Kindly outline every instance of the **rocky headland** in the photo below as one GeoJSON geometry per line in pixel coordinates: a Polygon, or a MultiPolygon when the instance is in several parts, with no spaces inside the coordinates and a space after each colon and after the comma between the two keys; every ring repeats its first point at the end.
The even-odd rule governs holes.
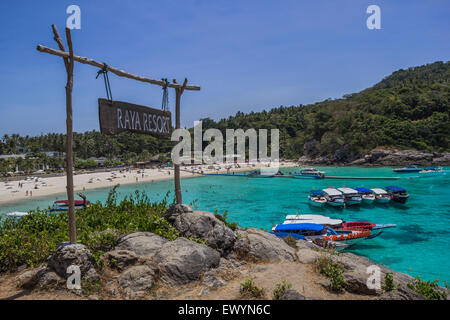
{"type": "Polygon", "coordinates": [[[210,212],[194,211],[188,205],[171,205],[164,216],[177,230],[181,236],[171,241],[149,232],[137,232],[117,237],[114,246],[104,248],[105,254],[96,258],[84,245],[62,243],[43,266],[4,275],[0,278],[1,285],[0,298],[47,299],[229,299],[253,298],[243,295],[242,284],[252,278],[253,284],[262,290],[257,299],[273,299],[273,289],[284,281],[290,285],[276,298],[289,300],[322,299],[385,299],[408,300],[426,299],[407,285],[415,281],[411,276],[393,271],[383,266],[379,266],[381,282],[385,281],[390,274],[392,281],[391,286],[375,289],[367,285],[368,276],[367,268],[376,264],[366,258],[349,253],[339,253],[321,248],[305,241],[286,241],[262,230],[252,228],[246,229],[239,228],[231,229],[221,216],[210,212]],[[67,289],[67,268],[72,265],[79,266],[81,273],[81,289],[67,289]],[[336,279],[319,271],[319,265],[325,263],[338,269],[342,279],[336,279]]]}
{"type": "Polygon", "coordinates": [[[345,148],[340,149],[332,156],[320,156],[316,155],[312,147],[307,148],[307,143],[305,146],[305,155],[299,158],[298,160],[301,164],[322,165],[334,165],[338,164],[343,165],[368,166],[403,166],[409,164],[415,164],[423,166],[443,166],[450,165],[450,153],[446,152],[442,153],[413,150],[403,150],[384,148],[376,148],[366,155],[360,156],[350,155],[345,148]]]}

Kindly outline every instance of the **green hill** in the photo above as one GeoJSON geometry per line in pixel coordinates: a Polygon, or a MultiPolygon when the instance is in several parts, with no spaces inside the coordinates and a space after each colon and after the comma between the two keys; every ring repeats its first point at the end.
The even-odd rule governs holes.
{"type": "Polygon", "coordinates": [[[224,131],[227,128],[280,128],[280,152],[283,157],[294,158],[304,155],[312,157],[328,156],[338,161],[348,161],[356,158],[377,147],[395,147],[401,149],[413,149],[444,152],[450,149],[450,124],[449,117],[450,95],[450,62],[436,62],[432,64],[396,71],[372,87],[357,93],[345,95],[342,99],[330,100],[308,105],[275,108],[268,111],[246,114],[239,112],[234,116],[216,122],[205,118],[203,128],[215,127],[224,131]]]}

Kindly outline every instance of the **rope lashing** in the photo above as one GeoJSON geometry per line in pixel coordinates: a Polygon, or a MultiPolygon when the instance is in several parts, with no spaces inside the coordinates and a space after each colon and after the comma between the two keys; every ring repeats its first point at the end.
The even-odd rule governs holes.
{"type": "Polygon", "coordinates": [[[163,89],[162,106],[162,110],[167,111],[169,110],[169,106],[168,89],[168,82],[167,78],[162,78],[161,80],[165,82],[165,85],[161,88],[163,89]]]}
{"type": "Polygon", "coordinates": [[[104,62],[103,68],[97,72],[96,80],[100,75],[100,74],[104,74],[103,75],[105,86],[106,92],[108,100],[112,101],[112,94],[109,80],[108,73],[108,65],[105,63],[104,62]]]}

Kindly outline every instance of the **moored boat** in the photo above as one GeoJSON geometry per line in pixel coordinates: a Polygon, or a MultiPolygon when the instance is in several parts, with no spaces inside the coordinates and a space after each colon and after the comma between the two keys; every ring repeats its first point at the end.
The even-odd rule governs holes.
{"type": "Polygon", "coordinates": [[[374,192],[375,196],[375,202],[380,203],[388,203],[391,201],[391,197],[387,191],[380,188],[372,188],[374,189],[370,189],[374,192]]]}
{"type": "Polygon", "coordinates": [[[419,170],[419,174],[422,176],[434,176],[445,175],[445,173],[442,167],[427,167],[420,171],[419,170]]]}
{"type": "Polygon", "coordinates": [[[373,191],[369,189],[362,187],[357,187],[359,188],[355,188],[361,196],[362,198],[362,203],[368,204],[372,204],[375,200],[375,195],[373,191]]]}
{"type": "Polygon", "coordinates": [[[350,205],[361,204],[362,200],[362,198],[358,191],[350,188],[344,187],[336,189],[343,193],[344,197],[344,200],[347,205],[350,205]]]}
{"type": "Polygon", "coordinates": [[[420,168],[416,165],[408,165],[402,168],[397,168],[392,170],[393,172],[400,173],[414,173],[419,172],[423,169],[420,168]]]}
{"type": "Polygon", "coordinates": [[[343,222],[343,220],[339,219],[332,219],[332,218],[320,215],[287,215],[285,220],[282,224],[306,223],[319,224],[324,226],[328,226],[335,227],[337,228],[342,226],[343,222]]]}
{"type": "MultiPolygon", "coordinates": [[[[50,212],[61,212],[68,211],[69,207],[69,201],[67,200],[56,200],[58,201],[54,201],[52,206],[50,210],[50,212]]],[[[75,210],[81,209],[87,207],[90,203],[90,201],[86,200],[75,200],[74,202],[74,206],[75,210]]]]}
{"type": "Polygon", "coordinates": [[[314,189],[312,190],[311,190],[308,196],[309,202],[310,205],[321,207],[325,205],[327,201],[324,193],[322,190],[318,190],[314,189]]]}
{"type": "Polygon", "coordinates": [[[390,195],[393,201],[395,201],[401,203],[405,203],[409,197],[409,195],[405,189],[400,187],[394,186],[388,186],[387,185],[386,190],[390,195]]]}
{"type": "Polygon", "coordinates": [[[345,199],[343,193],[338,190],[334,188],[327,188],[322,190],[325,194],[326,203],[331,206],[335,206],[337,207],[344,206],[345,204],[345,199]]]}
{"type": "Polygon", "coordinates": [[[324,178],[324,172],[322,171],[320,171],[314,168],[304,168],[306,169],[302,169],[299,173],[296,173],[292,174],[292,177],[298,179],[320,179],[324,178]]]}
{"type": "Polygon", "coordinates": [[[250,178],[267,178],[274,177],[275,175],[275,174],[263,171],[258,170],[250,172],[247,176],[250,178]]]}
{"type": "Polygon", "coordinates": [[[9,212],[11,213],[7,213],[6,216],[10,218],[17,219],[21,218],[25,216],[29,215],[29,212],[9,212]]]}

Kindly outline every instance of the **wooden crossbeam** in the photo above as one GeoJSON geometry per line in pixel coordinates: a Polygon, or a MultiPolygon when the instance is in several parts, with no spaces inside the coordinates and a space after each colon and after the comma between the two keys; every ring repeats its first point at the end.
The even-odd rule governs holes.
{"type": "MultiPolygon", "coordinates": [[[[107,70],[111,72],[120,77],[124,77],[132,79],[139,81],[161,86],[167,86],[165,81],[148,78],[132,74],[122,70],[112,67],[108,65],[107,70]]],[[[57,50],[40,45],[38,45],[37,50],[41,52],[50,54],[64,58],[70,58],[68,52],[57,50]]],[[[84,57],[74,55],[73,60],[83,64],[85,64],[100,68],[104,68],[104,63],[100,62],[84,57]]],[[[199,91],[200,90],[200,86],[193,85],[188,85],[184,89],[188,90],[199,91]]],[[[168,87],[177,89],[179,88],[183,88],[183,84],[171,83],[167,84],[168,87]]]]}

